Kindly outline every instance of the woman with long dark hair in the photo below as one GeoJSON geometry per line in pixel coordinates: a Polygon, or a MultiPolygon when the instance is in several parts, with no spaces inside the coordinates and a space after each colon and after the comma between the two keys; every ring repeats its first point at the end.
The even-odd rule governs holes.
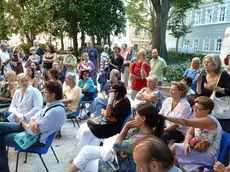
{"type": "MultiPolygon", "coordinates": [[[[126,124],[120,133],[116,138],[113,148],[116,154],[118,159],[119,171],[134,171],[136,165],[133,160],[132,153],[133,155],[133,149],[136,143],[142,139],[147,136],[151,136],[155,135],[157,137],[162,139],[163,135],[164,121],[164,117],[157,114],[155,107],[147,103],[145,103],[138,106],[136,110],[134,120],[127,122],[126,124]]],[[[103,160],[101,156],[102,146],[84,146],[77,156],[73,161],[69,169],[69,172],[78,172],[79,170],[83,170],[94,172],[100,171],[105,172],[110,171],[114,171],[113,167],[108,162],[103,160]]]]}
{"type": "Polygon", "coordinates": [[[48,81],[49,77],[48,79],[48,70],[52,68],[53,61],[54,62],[55,62],[57,58],[57,54],[56,53],[53,45],[49,44],[46,48],[46,53],[44,55],[42,60],[43,64],[43,79],[44,81],[48,81]]]}

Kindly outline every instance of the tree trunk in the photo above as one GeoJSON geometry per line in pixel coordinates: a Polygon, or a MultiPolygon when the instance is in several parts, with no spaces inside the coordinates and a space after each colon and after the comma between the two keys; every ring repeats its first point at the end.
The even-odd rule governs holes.
{"type": "Polygon", "coordinates": [[[83,31],[81,31],[81,47],[84,47],[85,45],[85,32],[83,31]]]}
{"type": "Polygon", "coordinates": [[[172,0],[165,0],[161,1],[162,4],[160,8],[160,3],[154,3],[156,2],[152,0],[153,5],[156,11],[156,15],[157,15],[156,19],[155,36],[156,37],[155,42],[155,47],[156,47],[158,51],[160,56],[166,60],[167,60],[167,56],[168,57],[166,45],[165,38],[166,31],[168,18],[169,8],[170,10],[172,0]]]}
{"type": "Polygon", "coordinates": [[[60,35],[61,45],[61,50],[64,50],[64,43],[63,36],[63,32],[62,30],[60,35]]]}
{"type": "Polygon", "coordinates": [[[77,37],[78,33],[77,29],[74,29],[73,33],[72,34],[73,40],[74,54],[77,58],[79,54],[78,49],[78,38],[77,37]]]}
{"type": "Polygon", "coordinates": [[[178,46],[180,37],[177,37],[176,40],[176,57],[178,57],[178,46]]]}
{"type": "Polygon", "coordinates": [[[97,45],[101,45],[101,43],[102,37],[98,35],[97,38],[97,45]]]}
{"type": "Polygon", "coordinates": [[[156,40],[154,29],[151,33],[152,37],[151,47],[152,46],[151,48],[154,49],[155,47],[155,38],[156,40]]]}
{"type": "Polygon", "coordinates": [[[103,36],[104,44],[105,46],[107,43],[107,36],[105,35],[103,36]]]}
{"type": "MultiPolygon", "coordinates": [[[[108,34],[108,45],[111,46],[110,34],[109,36],[108,34]]],[[[112,48],[111,47],[111,49],[112,49],[112,48]]]]}
{"type": "Polygon", "coordinates": [[[92,41],[92,45],[94,48],[95,44],[95,36],[93,36],[95,35],[91,36],[92,41]]]}

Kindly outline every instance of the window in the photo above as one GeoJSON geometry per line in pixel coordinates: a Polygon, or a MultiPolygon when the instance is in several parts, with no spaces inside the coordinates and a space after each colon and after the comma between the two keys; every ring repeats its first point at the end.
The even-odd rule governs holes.
{"type": "Polygon", "coordinates": [[[220,6],[219,9],[219,19],[220,23],[221,21],[225,21],[226,15],[226,7],[224,6],[220,6]]]}
{"type": "Polygon", "coordinates": [[[203,42],[203,51],[209,51],[210,41],[210,39],[204,39],[203,42]]]}
{"type": "Polygon", "coordinates": [[[195,24],[201,24],[202,15],[202,11],[200,10],[196,10],[195,13],[195,24]]]}
{"type": "Polygon", "coordinates": [[[138,37],[139,31],[137,28],[135,28],[134,33],[134,37],[138,37]]]}
{"type": "Polygon", "coordinates": [[[213,8],[207,8],[206,13],[206,23],[211,23],[213,20],[213,8]]]}
{"type": "Polygon", "coordinates": [[[193,49],[197,51],[199,48],[199,39],[194,39],[193,42],[193,49]]]}
{"type": "Polygon", "coordinates": [[[222,40],[223,39],[218,38],[220,39],[216,39],[215,44],[215,51],[219,52],[220,50],[221,52],[222,40]]]}
{"type": "Polygon", "coordinates": [[[192,13],[191,12],[187,12],[186,15],[185,21],[186,25],[190,25],[192,23],[191,19],[192,21],[192,13]]]}
{"type": "Polygon", "coordinates": [[[147,37],[148,35],[148,31],[146,30],[144,30],[144,37],[147,37]]]}

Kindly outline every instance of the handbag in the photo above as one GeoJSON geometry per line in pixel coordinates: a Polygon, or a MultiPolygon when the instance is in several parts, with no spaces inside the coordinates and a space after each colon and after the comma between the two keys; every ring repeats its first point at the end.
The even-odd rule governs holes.
{"type": "Polygon", "coordinates": [[[207,151],[210,146],[210,144],[207,138],[195,136],[195,138],[194,136],[191,140],[190,138],[189,144],[192,148],[199,152],[203,152],[207,151]]]}
{"type": "Polygon", "coordinates": [[[103,160],[104,161],[108,163],[114,171],[118,170],[119,169],[119,165],[117,156],[117,152],[113,149],[113,146],[115,142],[118,135],[119,134],[115,135],[109,138],[104,140],[101,152],[101,157],[103,160]]]}
{"type": "MultiPolygon", "coordinates": [[[[218,119],[230,119],[230,96],[218,97],[216,97],[216,92],[215,89],[210,97],[214,102],[214,108],[212,112],[213,115],[218,119]]],[[[216,86],[218,83],[221,75],[219,77],[216,86]]]]}
{"type": "Polygon", "coordinates": [[[15,135],[14,140],[22,149],[26,149],[32,145],[37,142],[40,136],[39,134],[37,135],[28,135],[25,131],[20,133],[19,133],[15,135]]]}
{"type": "Polygon", "coordinates": [[[101,84],[105,84],[107,81],[107,74],[101,74],[98,79],[98,83],[101,84]]]}

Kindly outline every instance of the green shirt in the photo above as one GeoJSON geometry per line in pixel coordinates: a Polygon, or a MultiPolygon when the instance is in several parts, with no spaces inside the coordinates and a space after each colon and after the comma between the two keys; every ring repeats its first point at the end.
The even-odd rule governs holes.
{"type": "Polygon", "coordinates": [[[158,81],[162,81],[161,82],[163,81],[163,76],[164,78],[163,73],[163,69],[167,67],[167,65],[164,59],[158,56],[158,58],[156,61],[153,57],[150,61],[150,64],[151,68],[150,75],[156,75],[158,77],[158,81]]]}
{"type": "MultiPolygon", "coordinates": [[[[75,56],[72,55],[72,57],[68,57],[68,56],[69,55],[65,56],[63,61],[67,63],[75,64],[76,65],[77,64],[77,60],[75,56]]],[[[76,66],[73,68],[67,67],[67,74],[69,72],[76,73],[76,66]]]]}

